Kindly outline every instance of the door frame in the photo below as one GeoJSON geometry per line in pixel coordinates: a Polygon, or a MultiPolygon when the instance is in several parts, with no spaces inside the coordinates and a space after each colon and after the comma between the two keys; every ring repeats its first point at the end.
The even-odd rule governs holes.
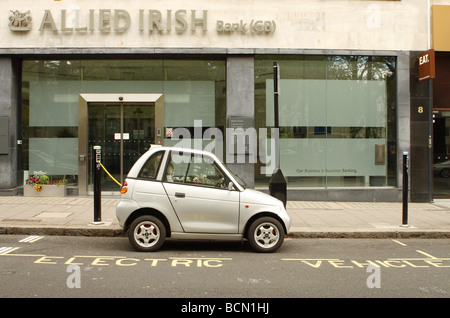
{"type": "Polygon", "coordinates": [[[164,136],[163,134],[164,120],[164,103],[163,94],[123,94],[115,93],[113,94],[79,94],[78,130],[78,195],[84,196],[88,196],[88,170],[89,164],[88,133],[88,103],[110,103],[125,104],[129,103],[150,104],[155,104],[155,143],[162,145],[164,136]]]}

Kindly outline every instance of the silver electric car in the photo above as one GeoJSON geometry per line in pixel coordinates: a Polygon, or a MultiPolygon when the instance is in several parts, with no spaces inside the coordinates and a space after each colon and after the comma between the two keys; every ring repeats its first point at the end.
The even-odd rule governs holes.
{"type": "Polygon", "coordinates": [[[138,251],[156,251],[161,247],[166,239],[205,240],[248,240],[250,245],[258,252],[274,252],[281,246],[290,227],[290,218],[281,201],[267,194],[246,188],[243,182],[235,175],[212,153],[191,149],[156,146],[152,146],[134,165],[129,172],[121,188],[121,198],[116,209],[116,214],[120,224],[127,232],[131,245],[138,251]]]}

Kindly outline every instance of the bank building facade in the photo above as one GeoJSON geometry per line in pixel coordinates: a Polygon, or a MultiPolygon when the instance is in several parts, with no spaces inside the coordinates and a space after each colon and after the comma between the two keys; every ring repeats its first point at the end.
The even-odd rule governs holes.
{"type": "MultiPolygon", "coordinates": [[[[439,82],[440,72],[448,67],[446,48],[434,47],[438,29],[446,29],[435,19],[441,12],[445,18],[450,1],[400,0],[396,1],[316,0],[294,1],[245,0],[241,1],[107,1],[26,0],[22,1],[4,1],[0,14],[0,74],[2,81],[0,93],[0,195],[21,195],[28,179],[38,172],[44,172],[52,180],[65,179],[69,195],[92,195],[94,145],[102,146],[102,164],[118,180],[122,181],[131,166],[152,144],[189,146],[214,151],[249,187],[267,191],[277,152],[281,169],[287,182],[288,200],[400,201],[402,190],[402,163],[404,151],[409,153],[410,195],[412,201],[429,202],[435,197],[449,197],[448,174],[433,171],[434,164],[446,162],[450,148],[450,110],[444,82],[439,82]],[[436,61],[436,76],[429,80],[418,80],[419,54],[431,51],[436,61]],[[275,98],[278,104],[278,126],[275,128],[275,98]],[[279,74],[274,87],[274,62],[278,66],[279,74]],[[432,105],[439,91],[439,105],[432,105]],[[245,140],[243,148],[235,144],[245,140]]],[[[102,188],[105,192],[118,193],[119,187],[106,177],[102,188]]]]}

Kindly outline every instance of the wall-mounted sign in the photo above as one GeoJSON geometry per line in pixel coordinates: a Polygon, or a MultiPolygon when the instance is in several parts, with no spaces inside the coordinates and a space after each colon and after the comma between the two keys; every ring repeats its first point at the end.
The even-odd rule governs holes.
{"type": "Polygon", "coordinates": [[[21,12],[17,10],[14,11],[10,10],[12,14],[9,18],[9,26],[10,30],[15,31],[27,31],[31,30],[31,21],[32,19],[30,15],[30,10],[29,10],[25,12],[21,12]]]}
{"type": "Polygon", "coordinates": [[[228,148],[230,154],[243,155],[250,154],[255,149],[250,149],[250,147],[253,147],[255,140],[251,140],[252,136],[252,128],[254,131],[254,119],[251,117],[237,116],[228,118],[228,127],[230,136],[228,142],[231,143],[231,147],[228,148]]]}
{"type": "Polygon", "coordinates": [[[129,140],[130,138],[130,137],[129,133],[123,133],[123,139],[121,133],[115,133],[114,135],[114,139],[117,140],[121,140],[121,139],[125,140],[129,140]]]}
{"type": "MultiPolygon", "coordinates": [[[[62,31],[66,33],[70,32],[77,33],[85,33],[95,31],[100,31],[104,33],[113,32],[123,33],[129,30],[134,22],[140,32],[146,31],[162,33],[164,32],[169,33],[174,30],[179,34],[189,31],[193,32],[200,30],[204,32],[208,31],[209,22],[208,17],[208,10],[188,10],[184,9],[160,11],[151,9],[147,10],[141,9],[136,12],[130,12],[124,9],[94,9],[84,10],[71,8],[70,10],[63,9],[57,12],[48,9],[44,10],[39,21],[37,23],[39,31],[44,32],[50,31],[55,32],[62,31]]],[[[216,20],[214,25],[217,33],[222,34],[254,34],[258,35],[269,34],[273,34],[276,29],[276,23],[274,20],[262,19],[249,19],[247,20],[237,19],[233,21],[216,20]]],[[[30,10],[24,12],[10,10],[12,14],[9,18],[9,27],[11,31],[29,31],[32,27],[31,23],[32,19],[30,10]]]]}
{"type": "Polygon", "coordinates": [[[431,79],[436,77],[435,66],[435,51],[433,50],[429,50],[419,54],[419,81],[421,81],[431,79]]]}

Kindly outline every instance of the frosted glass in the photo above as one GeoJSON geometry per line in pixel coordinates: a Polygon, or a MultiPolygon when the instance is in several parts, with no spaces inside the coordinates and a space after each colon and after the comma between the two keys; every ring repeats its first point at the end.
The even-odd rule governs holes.
{"type": "Polygon", "coordinates": [[[43,171],[50,175],[78,175],[78,164],[77,160],[78,156],[78,138],[29,138],[29,167],[30,175],[32,175],[34,171],[43,171]]]}
{"type": "Polygon", "coordinates": [[[375,145],[386,145],[386,139],[315,139],[280,139],[280,153],[281,157],[280,162],[284,176],[386,176],[386,165],[375,165],[375,145]]]}
{"type": "Polygon", "coordinates": [[[163,83],[164,105],[165,109],[164,114],[164,123],[166,127],[194,127],[194,120],[202,120],[202,127],[215,127],[215,83],[212,81],[169,81],[163,83]]]}
{"type": "MultiPolygon", "coordinates": [[[[279,107],[279,120],[280,126],[312,126],[345,127],[386,127],[386,81],[330,80],[305,80],[281,79],[280,84],[279,107]]],[[[266,121],[268,126],[274,126],[274,109],[273,80],[269,78],[266,82],[266,121]]]]}
{"type": "Polygon", "coordinates": [[[215,81],[172,81],[168,82],[154,81],[62,81],[54,82],[30,82],[30,127],[78,127],[78,94],[84,93],[163,93],[165,108],[164,117],[165,127],[177,127],[194,126],[194,120],[201,119],[203,126],[215,126],[215,81]]]}
{"type": "Polygon", "coordinates": [[[68,81],[54,82],[39,82],[30,82],[30,127],[53,127],[57,126],[61,127],[68,126],[78,126],[78,104],[79,82],[68,81]]]}

